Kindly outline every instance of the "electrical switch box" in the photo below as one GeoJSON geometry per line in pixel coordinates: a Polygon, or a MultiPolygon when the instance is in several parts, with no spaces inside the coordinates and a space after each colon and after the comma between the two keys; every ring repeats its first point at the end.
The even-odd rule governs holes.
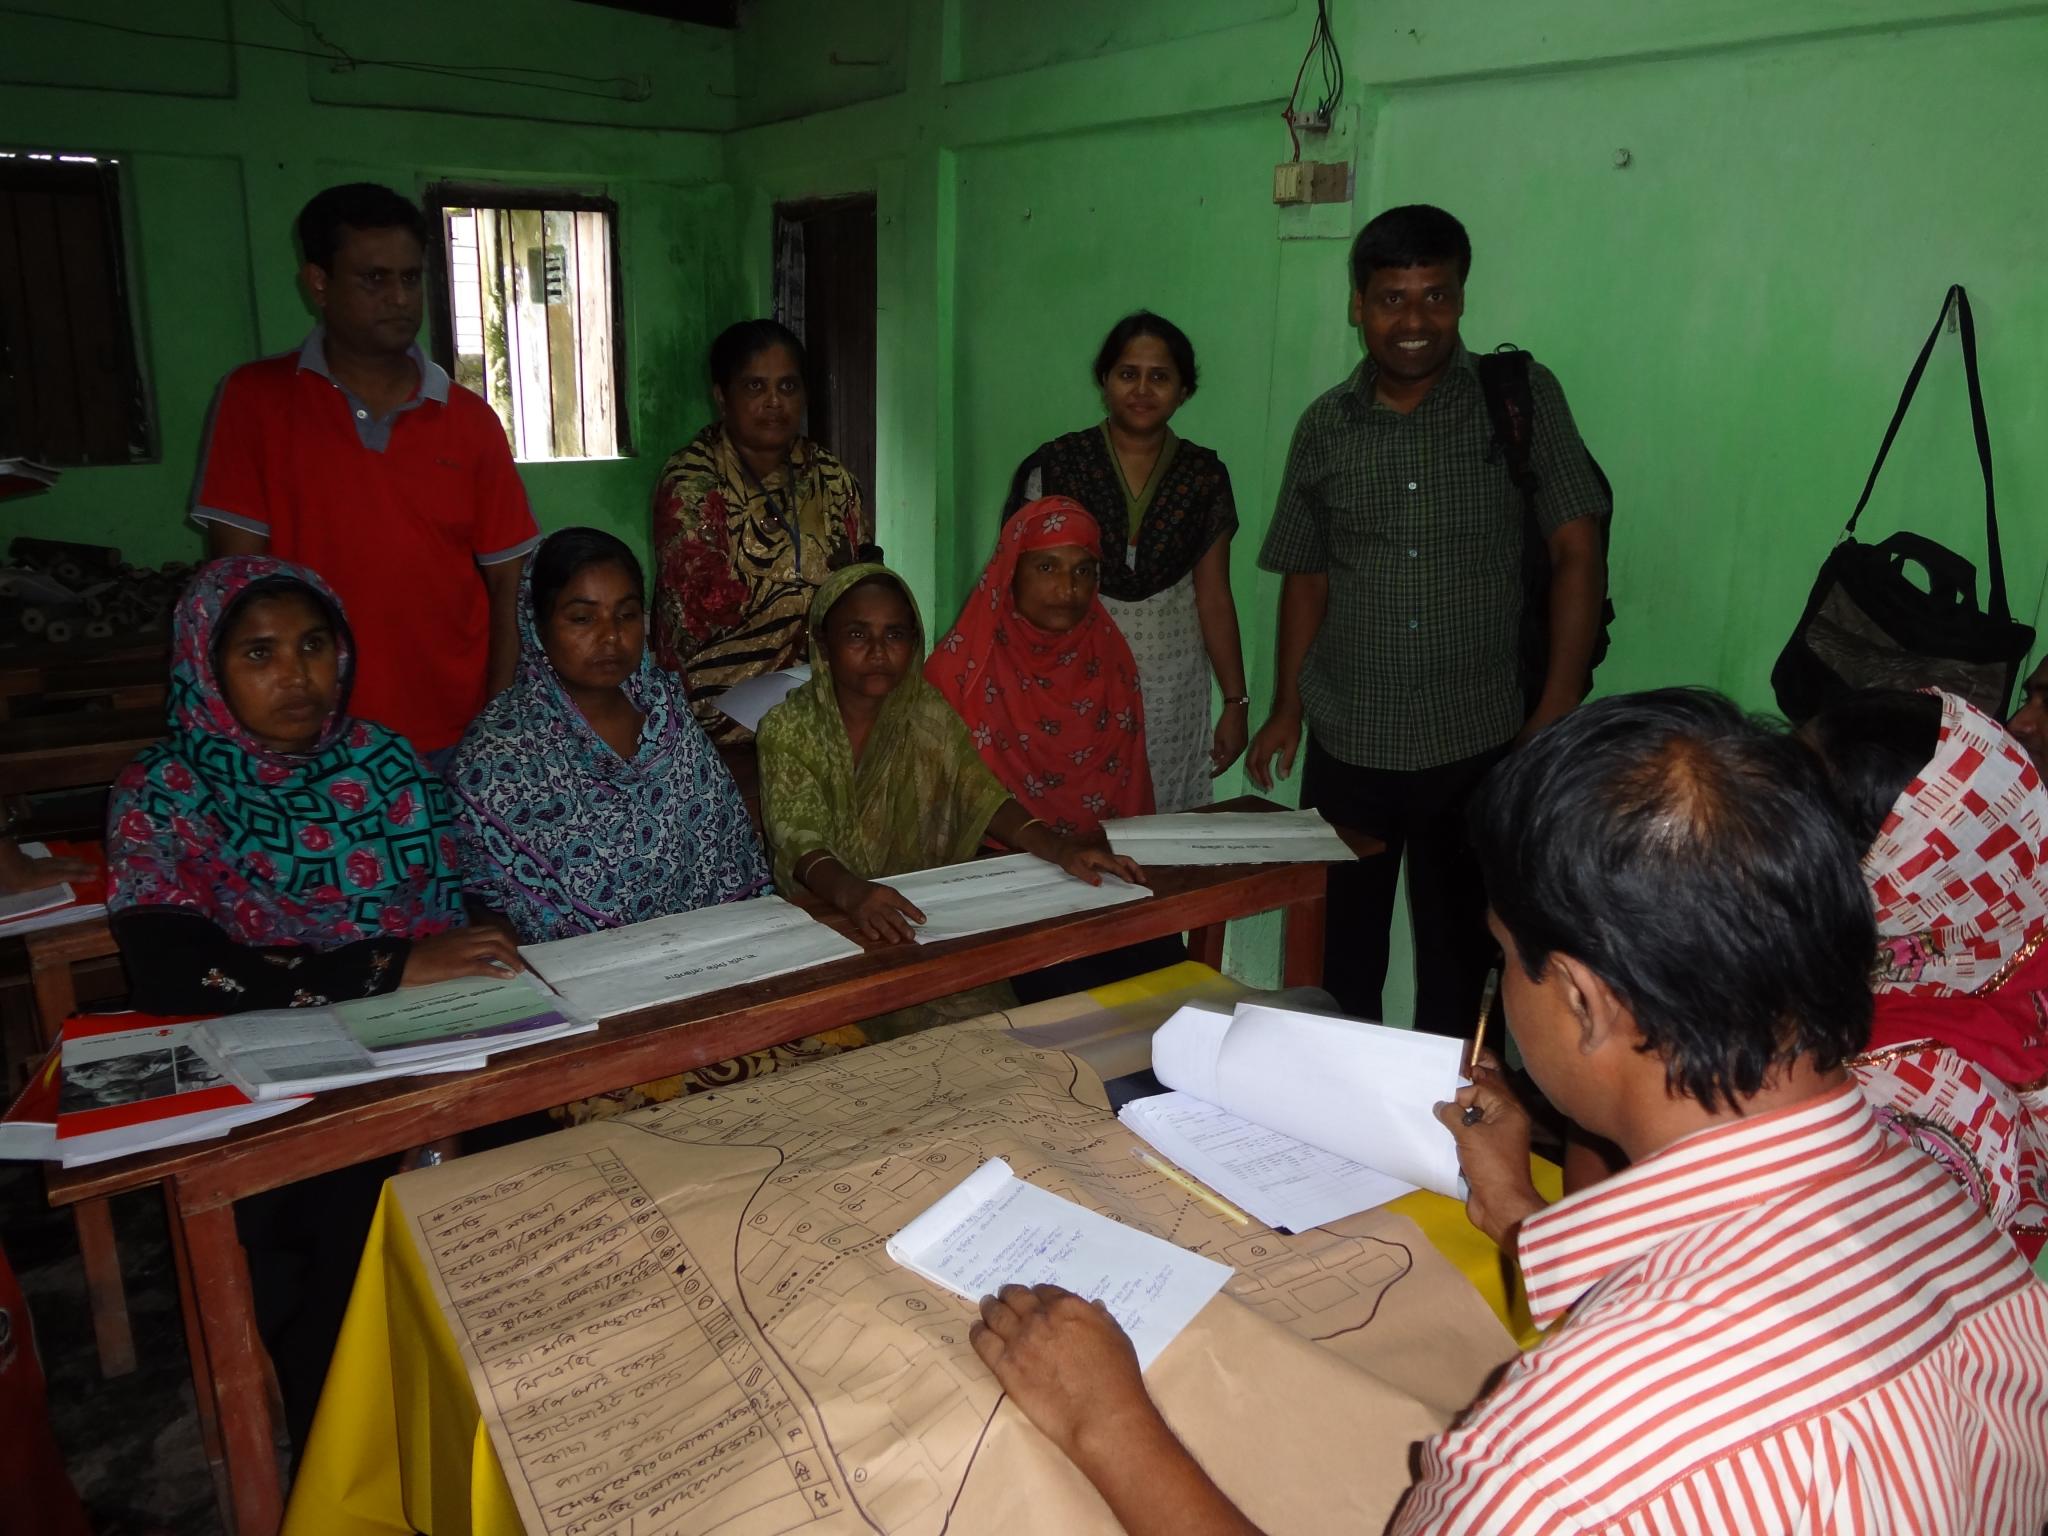
{"type": "Polygon", "coordinates": [[[1311,201],[1311,165],[1300,161],[1292,161],[1276,165],[1274,173],[1273,200],[1276,205],[1291,205],[1306,204],[1311,201]]]}
{"type": "Polygon", "coordinates": [[[1292,161],[1275,166],[1273,203],[1284,206],[1342,202],[1352,200],[1352,166],[1345,162],[1316,162],[1292,161]]]}

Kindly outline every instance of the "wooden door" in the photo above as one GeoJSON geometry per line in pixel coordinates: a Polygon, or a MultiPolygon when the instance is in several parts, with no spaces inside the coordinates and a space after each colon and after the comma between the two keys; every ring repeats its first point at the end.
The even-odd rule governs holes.
{"type": "Polygon", "coordinates": [[[809,365],[809,434],[841,459],[858,478],[870,513],[865,535],[873,540],[876,424],[876,202],[871,195],[777,205],[775,257],[776,316],[804,339],[809,365]]]}

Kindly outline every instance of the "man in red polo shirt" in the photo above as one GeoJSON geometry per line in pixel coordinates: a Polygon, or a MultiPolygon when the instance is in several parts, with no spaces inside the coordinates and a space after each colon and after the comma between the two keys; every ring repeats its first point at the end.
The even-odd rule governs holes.
{"type": "Polygon", "coordinates": [[[356,644],[357,671],[350,711],[402,733],[437,767],[488,699],[511,683],[517,656],[516,600],[523,563],[539,536],[500,421],[487,403],[452,380],[417,347],[426,223],[418,207],[385,186],[352,183],[317,193],[298,216],[302,282],[323,320],[298,350],[243,365],[225,378],[214,405],[191,515],[207,528],[209,554],[268,553],[315,568],[341,596],[356,644]]]}

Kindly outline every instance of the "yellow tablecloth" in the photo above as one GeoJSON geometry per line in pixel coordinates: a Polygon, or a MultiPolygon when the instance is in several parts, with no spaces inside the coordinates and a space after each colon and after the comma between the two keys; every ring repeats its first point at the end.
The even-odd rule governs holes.
{"type": "MultiPolygon", "coordinates": [[[[519,1517],[478,1411],[473,1389],[394,1198],[387,1188],[375,1218],[312,1431],[288,1504],[283,1536],[523,1536],[519,1517]]],[[[1394,1203],[1470,1281],[1525,1347],[1533,1338],[1526,1307],[1509,1265],[1496,1247],[1471,1226],[1458,1202],[1420,1191],[1394,1203]]],[[[1140,978],[1091,994],[1098,1001],[1112,1006],[1142,997],[1153,978],[1140,978]]],[[[1559,1169],[1538,1160],[1537,1185],[1551,1199],[1559,1193],[1559,1169]]]]}

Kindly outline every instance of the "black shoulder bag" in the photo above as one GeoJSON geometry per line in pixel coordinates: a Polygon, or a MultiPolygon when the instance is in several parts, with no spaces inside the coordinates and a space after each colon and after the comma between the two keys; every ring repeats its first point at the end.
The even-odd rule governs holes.
{"type": "Polygon", "coordinates": [[[1973,320],[1965,289],[1951,285],[1935,325],[1914,364],[1855,510],[1816,579],[1804,611],[1771,674],[1781,711],[1798,722],[1850,692],[1869,688],[1942,688],[2003,719],[2020,666],[2034,643],[2034,629],[2011,618],[1995,509],[1991,451],[1980,383],[1973,320]],[[1952,305],[1956,311],[1984,488],[1990,607],[1988,614],[1977,606],[1975,566],[1935,540],[1911,532],[1897,532],[1876,546],[1859,543],[1853,535],[1952,305]],[[1925,587],[1905,574],[1910,564],[1926,573],[1925,587]]]}
{"type": "MultiPolygon", "coordinates": [[[[1522,597],[1517,672],[1527,713],[1535,711],[1547,681],[1550,652],[1550,594],[1552,570],[1548,549],[1534,505],[1539,486],[1531,458],[1535,413],[1529,353],[1507,344],[1474,357],[1493,433],[1493,445],[1502,455],[1511,480],[1521,495],[1523,514],[1521,575],[1522,597]]],[[[1603,592],[1599,622],[1585,685],[1590,691],[1591,673],[1607,656],[1616,615],[1610,592],[1603,592]]],[[[1606,513],[1598,519],[1603,556],[1608,546],[1614,503],[1612,488],[1603,470],[1588,448],[1587,461],[1606,503],[1606,513]]]]}

